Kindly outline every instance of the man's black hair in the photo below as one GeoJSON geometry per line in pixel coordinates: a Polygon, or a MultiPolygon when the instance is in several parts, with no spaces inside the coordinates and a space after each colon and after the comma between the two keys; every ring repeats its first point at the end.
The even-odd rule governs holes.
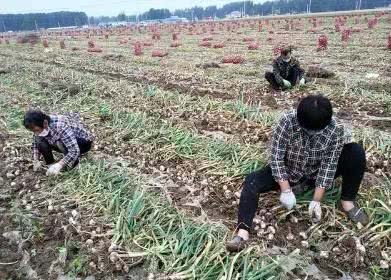
{"type": "Polygon", "coordinates": [[[24,127],[28,129],[32,129],[35,126],[42,128],[44,127],[44,122],[46,119],[49,123],[50,121],[50,117],[41,111],[39,110],[28,110],[25,114],[23,122],[24,127]]]}
{"type": "Polygon", "coordinates": [[[316,95],[311,95],[306,97],[301,100],[297,108],[297,118],[300,125],[302,127],[309,130],[319,130],[323,129],[328,125],[329,125],[332,119],[333,111],[331,103],[329,99],[325,97],[320,94],[316,95]]]}

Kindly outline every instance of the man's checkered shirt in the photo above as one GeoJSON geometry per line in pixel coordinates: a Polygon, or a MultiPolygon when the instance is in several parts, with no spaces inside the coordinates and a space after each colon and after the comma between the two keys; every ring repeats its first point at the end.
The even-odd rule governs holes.
{"type": "Polygon", "coordinates": [[[308,135],[299,125],[295,111],[291,111],[284,114],[275,128],[272,139],[270,161],[273,176],[276,181],[287,180],[293,184],[297,183],[304,177],[316,180],[316,187],[326,188],[330,188],[333,184],[338,162],[343,146],[351,141],[351,134],[340,124],[333,118],[331,123],[320,133],[312,136],[308,135]]]}

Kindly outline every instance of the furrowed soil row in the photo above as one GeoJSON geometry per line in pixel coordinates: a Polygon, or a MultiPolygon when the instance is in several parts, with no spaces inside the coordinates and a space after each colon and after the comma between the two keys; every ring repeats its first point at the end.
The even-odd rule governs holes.
{"type": "MultiPolygon", "coordinates": [[[[112,66],[107,68],[108,62],[103,60],[96,57],[92,58],[88,56],[88,60],[95,60],[91,66],[84,66],[80,69],[80,65],[86,65],[86,60],[79,57],[75,62],[75,66],[69,65],[69,60],[75,57],[67,57],[65,65],[63,61],[66,57],[54,59],[49,53],[47,58],[43,59],[42,56],[32,59],[34,61],[40,61],[44,63],[61,65],[75,70],[86,71],[96,74],[109,76],[117,79],[121,78],[158,85],[163,88],[170,90],[174,89],[186,93],[194,95],[209,95],[214,98],[231,99],[241,94],[248,100],[257,102],[261,101],[261,105],[270,106],[270,93],[260,78],[254,81],[249,81],[247,85],[242,82],[230,82],[231,77],[227,77],[223,78],[223,83],[218,83],[219,87],[223,84],[232,83],[232,86],[222,90],[216,88],[217,82],[214,78],[204,79],[204,72],[200,73],[203,78],[198,81],[194,73],[188,74],[184,80],[182,77],[184,73],[174,72],[168,70],[153,72],[144,71],[144,67],[136,67],[140,74],[130,74],[124,66],[134,68],[124,63],[112,62],[112,66]],[[201,85],[212,85],[204,89],[201,85]],[[99,70],[96,70],[96,64],[100,64],[99,70]],[[108,70],[101,71],[102,67],[106,67],[108,70]],[[123,71],[118,67],[122,65],[123,71]],[[254,88],[254,85],[260,84],[254,88]]],[[[351,83],[349,90],[343,87],[337,88],[331,90],[328,86],[324,87],[326,93],[330,94],[332,98],[336,97],[336,101],[337,108],[347,104],[353,104],[357,107],[348,106],[348,110],[357,114],[357,111],[368,111],[371,113],[378,108],[377,112],[383,115],[389,114],[391,101],[389,97],[380,92],[378,94],[381,98],[383,95],[384,102],[380,102],[376,99],[376,93],[367,94],[371,99],[362,94],[357,100],[355,88],[367,84],[371,88],[372,81],[367,82],[362,78],[346,77],[351,83]],[[343,103],[341,100],[341,93],[344,97],[343,103]]],[[[278,101],[273,104],[275,108],[289,107],[298,98],[308,91],[302,92],[293,92],[286,98],[282,98],[274,94],[274,98],[278,101]]],[[[379,84],[381,90],[387,88],[390,84],[390,79],[384,76],[382,84],[379,84]]],[[[225,75],[219,75],[221,78],[225,75]]],[[[241,81],[247,81],[247,78],[241,81]]]]}
{"type": "MultiPolygon", "coordinates": [[[[36,73],[37,77],[22,80],[20,74],[11,82],[15,85],[19,83],[22,88],[32,80],[39,80],[40,87],[36,82],[29,91],[40,92],[43,82],[47,88],[51,82],[66,84],[73,83],[84,84],[87,91],[108,103],[97,106],[96,111],[107,110],[106,114],[112,112],[108,105],[117,110],[124,108],[144,112],[151,116],[168,119],[177,126],[203,133],[205,136],[233,143],[236,141],[257,144],[260,140],[267,141],[270,134],[270,127],[276,120],[277,115],[260,113],[257,109],[254,113],[241,102],[234,104],[226,102],[222,105],[214,103],[208,100],[198,100],[186,99],[187,96],[183,96],[184,102],[170,99],[174,103],[169,103],[164,91],[162,97],[157,90],[149,88],[145,89],[132,86],[126,89],[124,82],[118,84],[110,81],[96,82],[94,76],[89,80],[84,79],[83,75],[75,76],[73,72],[55,72],[52,67],[40,69],[36,63],[30,70],[24,70],[28,73],[36,73]],[[233,106],[240,112],[241,117],[255,119],[255,122],[244,120],[236,120],[236,114],[227,114],[225,108],[233,106]],[[243,134],[243,138],[234,137],[238,134],[243,134]],[[214,111],[214,107],[219,107],[218,112],[214,111]],[[140,89],[145,94],[139,94],[140,89]],[[60,77],[68,79],[63,81],[60,77]],[[256,122],[261,122],[259,127],[256,122]]],[[[376,132],[361,126],[354,130],[355,137],[358,141],[362,141],[371,151],[369,159],[369,169],[373,172],[379,172],[383,170],[389,175],[389,166],[387,162],[390,158],[390,136],[386,133],[376,132]],[[368,137],[372,133],[375,137],[368,137]]],[[[67,99],[68,95],[64,94],[59,96],[67,99]]],[[[54,91],[45,94],[59,94],[54,91]]]]}

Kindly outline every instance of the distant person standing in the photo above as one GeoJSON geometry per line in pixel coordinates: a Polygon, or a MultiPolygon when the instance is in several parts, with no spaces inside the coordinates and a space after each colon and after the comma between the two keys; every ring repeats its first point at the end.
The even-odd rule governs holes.
{"type": "Polygon", "coordinates": [[[71,113],[64,115],[58,115],[56,114],[48,115],[41,111],[37,110],[30,110],[25,114],[23,123],[26,128],[34,133],[32,151],[33,149],[33,167],[36,172],[41,166],[40,159],[41,155],[48,166],[47,175],[58,175],[63,169],[73,169],[79,162],[80,156],[86,153],[91,149],[92,143],[92,134],[86,130],[84,126],[81,122],[77,114],[71,113]],[[53,155],[53,150],[65,155],[60,161],[56,162],[53,155]]]}
{"type": "Polygon", "coordinates": [[[273,89],[280,90],[286,90],[291,88],[295,86],[299,86],[305,85],[306,81],[304,77],[305,73],[304,69],[301,68],[298,60],[292,56],[292,52],[291,48],[285,48],[281,51],[281,55],[273,61],[273,72],[269,71],[265,73],[265,77],[273,89]]]}

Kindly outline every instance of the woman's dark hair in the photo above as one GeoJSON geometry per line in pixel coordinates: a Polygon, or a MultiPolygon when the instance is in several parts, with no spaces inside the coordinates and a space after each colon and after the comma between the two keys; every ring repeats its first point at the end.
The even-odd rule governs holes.
{"type": "Polygon", "coordinates": [[[283,48],[281,52],[282,55],[287,56],[287,55],[292,53],[292,47],[285,47],[287,48],[283,48]]]}
{"type": "Polygon", "coordinates": [[[320,94],[316,95],[311,95],[306,97],[301,100],[297,108],[297,118],[300,126],[306,129],[311,130],[319,130],[323,129],[328,125],[329,125],[332,119],[333,111],[331,103],[329,99],[320,94]]]}
{"type": "Polygon", "coordinates": [[[35,126],[42,128],[44,127],[44,122],[46,119],[49,123],[50,121],[50,117],[41,111],[39,110],[28,110],[25,114],[23,122],[24,127],[28,129],[32,129],[35,126]]]}

